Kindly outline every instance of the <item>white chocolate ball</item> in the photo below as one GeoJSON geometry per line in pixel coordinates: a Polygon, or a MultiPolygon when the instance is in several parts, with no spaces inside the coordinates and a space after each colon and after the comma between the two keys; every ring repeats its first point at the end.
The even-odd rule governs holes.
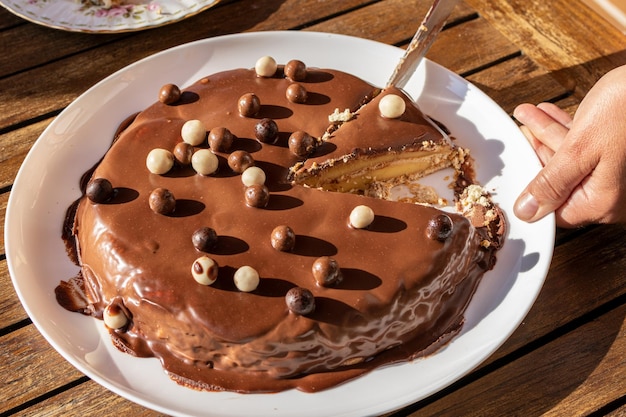
{"type": "Polygon", "coordinates": [[[219,161],[216,155],[207,149],[200,149],[193,154],[191,160],[192,167],[198,174],[203,175],[210,175],[216,172],[219,165],[219,161]]]}
{"type": "Polygon", "coordinates": [[[255,290],[259,286],[260,278],[258,272],[253,268],[249,266],[242,266],[235,272],[234,277],[234,282],[236,286],[240,291],[245,292],[250,292],[255,290]]]}
{"type": "Polygon", "coordinates": [[[191,272],[194,279],[199,283],[203,285],[209,285],[213,284],[216,280],[218,275],[219,267],[216,261],[211,258],[207,256],[201,256],[194,261],[191,268],[191,272]]]}
{"type": "Polygon", "coordinates": [[[359,229],[368,227],[374,220],[375,215],[373,210],[369,207],[364,205],[359,205],[354,208],[351,213],[349,217],[349,222],[352,227],[359,229]]]}
{"type": "Polygon", "coordinates": [[[379,110],[382,116],[388,118],[398,118],[404,114],[406,108],[406,104],[403,98],[397,95],[393,94],[388,94],[381,99],[379,103],[379,110]]]}
{"type": "Polygon", "coordinates": [[[124,327],[128,323],[128,319],[125,314],[119,306],[114,304],[109,304],[104,310],[103,315],[103,319],[106,326],[111,329],[119,329],[124,327]]]}
{"type": "Polygon", "coordinates": [[[193,146],[197,146],[203,143],[206,137],[206,129],[203,123],[199,120],[193,119],[194,120],[189,120],[184,123],[181,129],[181,136],[183,141],[193,146]]]}
{"type": "Polygon", "coordinates": [[[261,168],[254,166],[245,169],[241,176],[241,180],[243,184],[247,187],[254,185],[264,185],[266,178],[266,174],[261,168]]]}
{"type": "Polygon", "coordinates": [[[272,77],[276,72],[277,68],[277,64],[274,58],[270,56],[265,56],[258,59],[255,65],[255,71],[259,76],[264,77],[272,77]]]}
{"type": "Polygon", "coordinates": [[[174,163],[174,155],[168,150],[159,148],[155,148],[149,152],[146,161],[146,165],[148,169],[151,173],[161,175],[166,173],[173,167],[174,163]]]}

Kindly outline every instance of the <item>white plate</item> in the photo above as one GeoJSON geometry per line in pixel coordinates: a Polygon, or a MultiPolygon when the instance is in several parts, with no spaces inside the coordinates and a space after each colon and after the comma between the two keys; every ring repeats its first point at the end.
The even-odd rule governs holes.
{"type": "Polygon", "coordinates": [[[154,91],[169,82],[184,86],[213,72],[238,67],[253,67],[257,57],[271,54],[280,64],[292,59],[302,59],[307,65],[345,70],[378,85],[384,85],[402,51],[394,47],[362,39],[329,34],[298,32],[263,32],[212,38],[173,48],[140,61],[110,76],[83,94],[52,122],[33,147],[20,170],[11,193],[6,214],[5,241],[10,274],[21,301],[40,332],[67,360],[84,373],[109,389],[133,401],[167,414],[185,416],[350,416],[377,415],[417,401],[449,385],[479,365],[507,339],[526,315],[541,288],[551,260],[555,228],[553,215],[533,224],[526,224],[513,217],[512,206],[517,195],[540,168],[539,161],[510,117],[482,92],[455,74],[428,60],[423,63],[407,87],[425,111],[449,127],[461,145],[470,147],[476,159],[479,178],[508,215],[509,233],[494,270],[486,274],[467,311],[467,321],[460,335],[442,350],[425,359],[383,368],[340,386],[320,393],[308,394],[293,390],[276,394],[247,394],[197,392],[181,387],[170,381],[156,360],[135,358],[118,352],[113,346],[100,321],[65,311],[55,302],[54,289],[60,280],[74,276],[78,269],[67,259],[60,235],[66,207],[79,196],[78,180],[106,151],[117,126],[125,117],[155,101],[154,91]]]}
{"type": "Polygon", "coordinates": [[[175,22],[194,15],[218,3],[220,0],[131,0],[127,3],[137,3],[113,7],[109,9],[99,6],[81,4],[79,0],[1,0],[0,4],[15,14],[31,22],[54,28],[70,31],[96,33],[103,33],[126,32],[156,27],[175,22]]]}

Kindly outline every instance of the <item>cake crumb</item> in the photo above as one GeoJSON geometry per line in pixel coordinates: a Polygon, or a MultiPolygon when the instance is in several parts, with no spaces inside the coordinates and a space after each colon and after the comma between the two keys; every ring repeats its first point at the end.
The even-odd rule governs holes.
{"type": "Polygon", "coordinates": [[[328,116],[328,119],[330,123],[343,123],[348,121],[352,119],[353,115],[353,113],[347,108],[342,112],[341,113],[337,107],[332,114],[328,116]]]}

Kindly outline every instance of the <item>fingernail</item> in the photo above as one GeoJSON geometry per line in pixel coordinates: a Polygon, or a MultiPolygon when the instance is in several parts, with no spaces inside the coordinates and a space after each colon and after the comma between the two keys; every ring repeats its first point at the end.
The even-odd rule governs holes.
{"type": "Polygon", "coordinates": [[[528,192],[526,192],[520,196],[517,201],[514,208],[515,215],[522,220],[527,221],[531,220],[535,216],[537,212],[539,207],[537,202],[533,195],[528,192]]]}

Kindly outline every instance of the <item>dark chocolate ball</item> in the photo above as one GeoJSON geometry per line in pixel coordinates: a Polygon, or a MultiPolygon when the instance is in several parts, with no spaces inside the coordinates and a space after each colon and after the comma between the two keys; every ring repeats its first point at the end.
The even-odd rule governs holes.
{"type": "Polygon", "coordinates": [[[174,195],[168,190],[164,188],[157,188],[153,190],[149,197],[149,205],[152,210],[156,213],[166,215],[173,213],[175,209],[176,205],[176,201],[174,195]]]}
{"type": "Polygon", "coordinates": [[[103,203],[107,201],[113,197],[114,191],[112,185],[108,179],[102,178],[97,178],[90,180],[86,187],[86,195],[88,199],[94,203],[103,203]]]}
{"type": "Polygon", "coordinates": [[[275,249],[281,251],[288,252],[294,249],[296,236],[292,229],[288,226],[284,225],[280,225],[273,229],[271,236],[271,244],[275,249]]]}
{"type": "Polygon", "coordinates": [[[287,88],[286,93],[286,97],[290,102],[302,104],[306,103],[308,95],[307,90],[301,85],[297,83],[293,83],[287,88]]]}
{"type": "Polygon", "coordinates": [[[171,84],[166,84],[160,89],[159,94],[159,101],[165,104],[172,104],[176,102],[180,99],[181,95],[181,91],[177,85],[171,84]]]}
{"type": "Polygon", "coordinates": [[[228,165],[233,171],[237,173],[241,173],[251,166],[254,166],[254,160],[250,153],[242,150],[238,150],[231,153],[228,158],[228,165]]]}
{"type": "Polygon", "coordinates": [[[196,230],[192,235],[192,242],[195,248],[200,251],[204,252],[208,252],[216,247],[218,239],[217,234],[213,228],[207,227],[203,227],[196,230]]]}
{"type": "Polygon", "coordinates": [[[314,137],[303,131],[296,131],[289,136],[288,144],[289,150],[294,154],[299,157],[305,157],[311,154],[315,150],[316,144],[316,140],[314,137]]]}
{"type": "Polygon", "coordinates": [[[332,286],[340,282],[342,278],[341,270],[336,260],[328,256],[324,256],[319,258],[313,263],[312,270],[313,275],[317,284],[324,287],[332,286]]]}
{"type": "Polygon", "coordinates": [[[218,127],[211,130],[208,136],[208,142],[211,149],[216,152],[228,152],[233,144],[234,139],[234,135],[230,131],[230,130],[224,127],[218,127]]]}
{"type": "Polygon", "coordinates": [[[286,303],[289,310],[296,314],[301,315],[306,315],[312,313],[315,309],[315,298],[311,291],[307,289],[299,287],[294,287],[289,290],[286,295],[285,298],[286,303]]]}
{"type": "Polygon", "coordinates": [[[260,142],[265,143],[273,143],[277,140],[279,131],[277,123],[272,119],[264,118],[255,125],[255,136],[260,142]]]}
{"type": "Polygon", "coordinates": [[[248,117],[252,117],[258,114],[261,106],[259,98],[255,94],[251,93],[246,93],[239,98],[238,103],[238,109],[241,116],[248,117]]]}
{"type": "Polygon", "coordinates": [[[255,184],[245,188],[245,200],[247,205],[253,207],[259,208],[266,207],[269,201],[270,194],[268,188],[264,185],[255,184]]]}
{"type": "Polygon", "coordinates": [[[289,78],[294,81],[303,81],[306,79],[307,71],[306,65],[302,61],[296,60],[290,60],[285,66],[284,71],[285,75],[289,78]]]}
{"type": "Polygon", "coordinates": [[[440,214],[435,217],[430,219],[426,231],[427,237],[433,240],[444,241],[452,234],[453,223],[449,216],[445,214],[440,214]]]}

